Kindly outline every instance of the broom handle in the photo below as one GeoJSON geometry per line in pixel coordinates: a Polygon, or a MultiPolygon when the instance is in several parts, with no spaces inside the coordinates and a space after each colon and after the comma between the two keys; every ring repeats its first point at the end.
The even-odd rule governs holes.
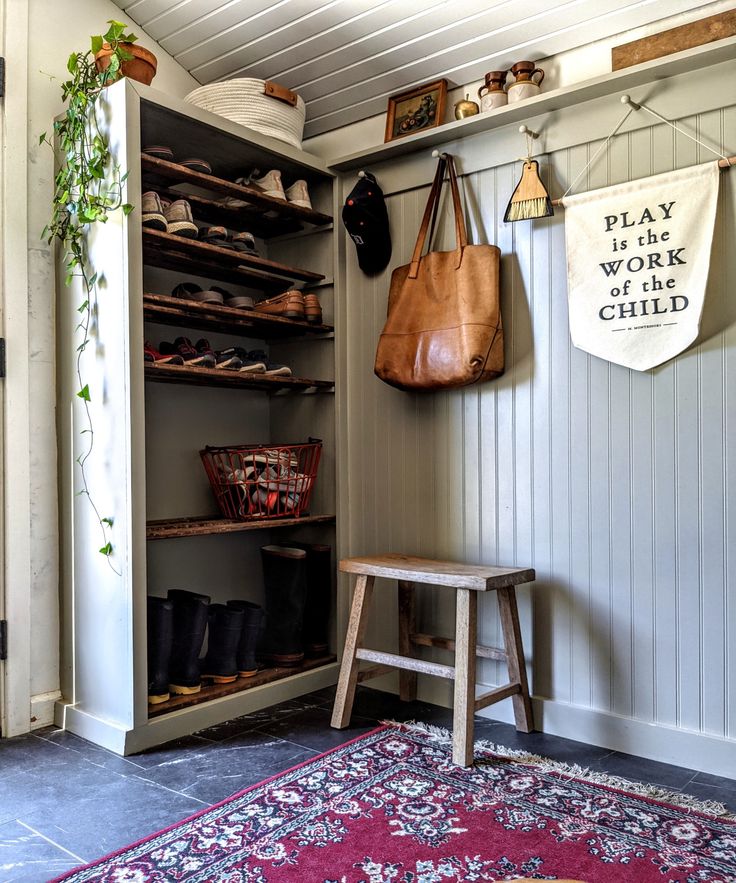
{"type": "MultiPolygon", "coordinates": [[[[726,169],[736,165],[736,155],[718,160],[718,164],[719,169],[726,169]]],[[[550,201],[553,207],[564,207],[562,199],[554,199],[550,201]]]]}

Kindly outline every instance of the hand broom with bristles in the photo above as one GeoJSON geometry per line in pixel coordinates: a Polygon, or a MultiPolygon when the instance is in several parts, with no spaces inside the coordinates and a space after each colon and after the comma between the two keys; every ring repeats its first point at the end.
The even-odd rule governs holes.
{"type": "Polygon", "coordinates": [[[524,164],[521,178],[512,195],[505,212],[504,222],[512,222],[552,216],[554,212],[549,195],[539,176],[539,166],[537,160],[527,159],[524,164]]]}

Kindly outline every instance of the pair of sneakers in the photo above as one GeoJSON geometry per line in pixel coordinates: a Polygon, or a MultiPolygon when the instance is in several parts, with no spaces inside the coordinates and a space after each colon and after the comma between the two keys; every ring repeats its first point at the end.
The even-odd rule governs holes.
{"type": "Polygon", "coordinates": [[[142,196],[142,225],[147,228],[181,236],[187,238],[196,239],[198,235],[198,227],[194,222],[191,207],[188,201],[181,199],[173,201],[164,200],[154,191],[147,191],[142,196]]]}
{"type": "MultiPolygon", "coordinates": [[[[243,363],[236,353],[227,350],[215,351],[207,339],[201,338],[194,345],[188,337],[177,337],[173,342],[162,341],[159,346],[159,353],[162,358],[173,357],[179,357],[182,361],[174,361],[169,358],[168,364],[184,364],[199,367],[225,369],[235,371],[240,371],[243,363]]],[[[161,358],[153,361],[163,361],[161,358]]]]}
{"type": "Polygon", "coordinates": [[[241,366],[238,370],[242,372],[253,373],[275,376],[292,376],[292,371],[288,366],[271,361],[264,350],[247,350],[242,347],[234,346],[221,350],[221,355],[240,359],[241,366]]]}
{"type": "Polygon", "coordinates": [[[247,231],[237,232],[228,230],[225,226],[216,225],[204,227],[199,230],[199,240],[208,244],[259,257],[253,234],[247,231]]]}
{"type": "MultiPolygon", "coordinates": [[[[259,170],[255,169],[249,176],[243,176],[236,179],[234,183],[245,186],[249,186],[260,191],[265,195],[308,209],[312,209],[306,181],[302,179],[295,181],[292,185],[285,189],[282,180],[280,170],[271,170],[261,177],[257,177],[259,170]]],[[[229,197],[224,201],[229,207],[236,208],[248,205],[247,201],[229,197]]]]}

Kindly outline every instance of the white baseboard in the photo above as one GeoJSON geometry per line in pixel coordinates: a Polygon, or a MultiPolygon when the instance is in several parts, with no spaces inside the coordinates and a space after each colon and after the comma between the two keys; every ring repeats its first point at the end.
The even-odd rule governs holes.
{"type": "Polygon", "coordinates": [[[61,693],[57,691],[33,695],[31,701],[30,729],[35,730],[53,724],[54,720],[54,708],[55,704],[61,697],[61,693]]]}
{"type": "MultiPolygon", "coordinates": [[[[533,696],[534,719],[537,729],[545,733],[678,766],[689,768],[736,780],[736,740],[724,738],[669,726],[641,721],[602,711],[533,696]]],[[[438,679],[420,677],[418,699],[451,708],[452,697],[450,685],[438,679]]],[[[514,723],[512,703],[507,699],[479,712],[480,716],[510,724],[514,723]]],[[[371,683],[381,689],[398,692],[390,675],[371,683]]],[[[477,693],[481,694],[495,686],[477,684],[477,693]]]]}

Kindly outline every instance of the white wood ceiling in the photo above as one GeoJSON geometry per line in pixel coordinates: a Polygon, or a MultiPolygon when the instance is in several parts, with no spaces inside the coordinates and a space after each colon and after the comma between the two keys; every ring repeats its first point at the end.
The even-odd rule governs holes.
{"type": "Polygon", "coordinates": [[[697,0],[503,0],[494,4],[484,0],[250,0],[114,0],[127,14],[202,84],[246,75],[274,80],[300,93],[307,105],[306,137],[385,111],[389,95],[444,76],[455,86],[483,78],[485,71],[506,68],[518,60],[543,58],[678,13],[707,5],[697,0]]]}

